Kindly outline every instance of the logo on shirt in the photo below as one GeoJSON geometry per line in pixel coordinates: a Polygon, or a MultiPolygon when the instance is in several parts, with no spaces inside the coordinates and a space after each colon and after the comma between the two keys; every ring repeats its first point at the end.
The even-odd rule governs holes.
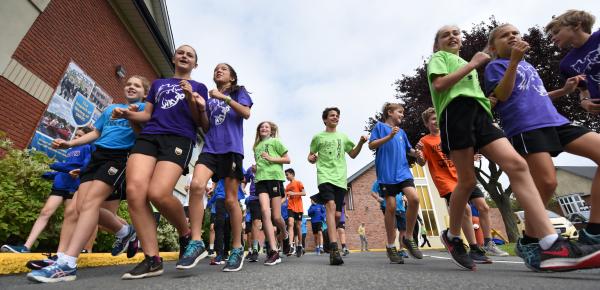
{"type": "Polygon", "coordinates": [[[595,74],[592,74],[592,67],[600,62],[600,46],[596,49],[591,51],[583,58],[578,60],[570,66],[575,71],[580,74],[584,73],[588,75],[590,79],[597,83],[600,83],[600,71],[596,71],[595,74]]]}
{"type": "Polygon", "coordinates": [[[522,80],[517,84],[517,90],[524,91],[530,89],[530,88],[536,91],[540,96],[546,96],[547,92],[540,80],[539,76],[537,72],[533,66],[527,65],[523,65],[519,64],[518,66],[517,73],[522,80]]]}
{"type": "Polygon", "coordinates": [[[114,167],[110,167],[108,171],[108,173],[110,176],[114,176],[116,173],[117,175],[118,169],[114,167]]]}
{"type": "Polygon", "coordinates": [[[185,99],[185,95],[181,87],[177,84],[163,84],[158,88],[156,96],[156,103],[160,103],[161,109],[169,109],[175,106],[180,100],[185,99]]]}
{"type": "Polygon", "coordinates": [[[177,147],[176,147],[174,151],[176,155],[181,155],[183,152],[181,148],[177,147]]]}
{"type": "Polygon", "coordinates": [[[228,113],[231,109],[232,108],[223,101],[212,98],[210,99],[209,100],[209,107],[211,112],[211,116],[215,119],[214,120],[215,125],[220,125],[224,123],[226,119],[228,113]]]}

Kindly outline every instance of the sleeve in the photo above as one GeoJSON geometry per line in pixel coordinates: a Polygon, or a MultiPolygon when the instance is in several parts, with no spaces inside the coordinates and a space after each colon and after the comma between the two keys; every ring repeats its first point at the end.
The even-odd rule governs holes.
{"type": "Polygon", "coordinates": [[[149,91],[147,96],[146,98],[146,102],[148,102],[154,105],[156,101],[155,98],[156,92],[157,80],[155,80],[152,84],[149,91]]]}
{"type": "Polygon", "coordinates": [[[203,84],[202,83],[198,83],[198,85],[195,91],[196,92],[202,96],[205,100],[206,102],[208,99],[208,91],[207,87],[203,84]]]}
{"type": "Polygon", "coordinates": [[[298,181],[297,180],[298,184],[298,188],[301,193],[304,189],[304,186],[302,182],[298,181]]]}
{"type": "Polygon", "coordinates": [[[503,77],[506,69],[505,65],[497,61],[493,61],[486,66],[484,74],[484,79],[485,89],[486,95],[490,95],[494,90],[503,77]]]}
{"type": "Polygon", "coordinates": [[[380,124],[381,123],[377,122],[371,131],[371,136],[370,134],[369,142],[371,142],[378,139],[382,138],[381,135],[380,124]]]}
{"type": "Polygon", "coordinates": [[[69,150],[68,152],[79,151],[80,155],[77,157],[71,157],[67,159],[67,162],[58,162],[52,163],[49,167],[53,170],[65,173],[67,173],[72,170],[80,168],[83,164],[84,156],[84,146],[79,146],[69,150]]]}
{"type": "Polygon", "coordinates": [[[319,148],[318,149],[319,139],[318,135],[315,135],[312,139],[310,145],[310,152],[313,153],[317,153],[319,148]]]}
{"type": "Polygon", "coordinates": [[[58,173],[59,172],[53,171],[48,171],[50,172],[46,172],[41,175],[42,178],[48,180],[53,180],[58,173]]]}
{"type": "Polygon", "coordinates": [[[375,181],[372,186],[371,191],[377,193],[379,193],[379,185],[377,181],[375,181]]]}
{"type": "Polygon", "coordinates": [[[429,62],[427,66],[427,75],[430,80],[433,75],[447,75],[448,73],[448,67],[446,63],[446,60],[443,54],[443,52],[439,51],[435,53],[434,53],[429,62]]]}
{"type": "Polygon", "coordinates": [[[241,104],[248,107],[252,107],[253,103],[253,102],[245,87],[241,86],[237,92],[236,101],[241,104]]]}
{"type": "Polygon", "coordinates": [[[108,115],[111,114],[112,114],[112,110],[113,110],[115,106],[113,105],[111,105],[104,111],[96,121],[94,124],[94,128],[101,133],[103,129],[105,123],[110,119],[108,115]]]}
{"type": "Polygon", "coordinates": [[[403,138],[406,145],[406,151],[408,152],[412,149],[412,145],[411,145],[409,140],[407,136],[405,131],[401,129],[402,134],[402,138],[403,138]]]}
{"type": "Polygon", "coordinates": [[[343,145],[344,147],[344,151],[348,153],[349,152],[355,147],[355,143],[352,142],[348,137],[349,136],[344,135],[343,145]]]}
{"type": "Polygon", "coordinates": [[[278,139],[277,140],[275,143],[275,148],[277,153],[281,156],[282,156],[288,152],[288,150],[285,146],[281,141],[282,140],[278,139]]]}
{"type": "Polygon", "coordinates": [[[80,168],[82,170],[86,168],[90,162],[91,160],[92,153],[92,149],[91,145],[85,145],[85,147],[83,151],[82,149],[82,154],[84,154],[82,165],[80,168]]]}

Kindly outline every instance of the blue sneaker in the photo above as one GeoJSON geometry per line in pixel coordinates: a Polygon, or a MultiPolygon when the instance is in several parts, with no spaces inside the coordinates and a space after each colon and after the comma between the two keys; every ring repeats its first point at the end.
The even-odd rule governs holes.
{"type": "Polygon", "coordinates": [[[5,244],[0,248],[0,252],[4,252],[21,253],[30,253],[30,249],[26,247],[23,245],[9,245],[5,244]]]}
{"type": "Polygon", "coordinates": [[[205,248],[203,241],[199,240],[191,240],[188,245],[184,253],[182,258],[177,262],[176,268],[181,270],[188,269],[195,267],[199,261],[205,258],[208,254],[205,248]]]}
{"type": "Polygon", "coordinates": [[[126,236],[122,238],[116,238],[113,244],[113,247],[111,252],[112,256],[116,256],[126,251],[128,247],[129,243],[136,239],[136,232],[133,226],[129,225],[128,228],[128,232],[126,236]]]}
{"type": "Polygon", "coordinates": [[[593,235],[587,232],[586,229],[583,229],[579,230],[579,236],[578,241],[580,244],[589,245],[596,245],[600,244],[600,235],[593,235]]]}
{"type": "Polygon", "coordinates": [[[403,249],[399,251],[398,250],[398,254],[403,258],[409,258],[409,256],[407,252],[403,249]]]}
{"type": "Polygon", "coordinates": [[[72,268],[65,264],[60,264],[56,263],[52,265],[38,270],[31,271],[27,276],[28,279],[35,282],[46,283],[50,283],[68,281],[74,281],[76,278],[76,268],[72,268]]]}
{"type": "Polygon", "coordinates": [[[223,269],[224,272],[234,272],[238,271],[242,268],[243,264],[243,260],[244,249],[242,248],[234,248],[231,252],[231,253],[228,259],[224,268],[223,269]]]}
{"type": "Polygon", "coordinates": [[[521,257],[524,261],[526,267],[533,271],[540,272],[544,271],[540,268],[541,260],[541,255],[540,257],[541,248],[538,243],[521,244],[523,239],[519,238],[516,244],[515,248],[515,252],[517,256],[521,257]]]}

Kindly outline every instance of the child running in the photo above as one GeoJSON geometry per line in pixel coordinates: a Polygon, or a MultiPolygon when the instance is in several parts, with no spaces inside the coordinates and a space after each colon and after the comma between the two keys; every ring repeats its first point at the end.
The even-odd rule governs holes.
{"type": "MultiPolygon", "coordinates": [[[[441,142],[440,133],[434,108],[428,108],[422,114],[422,120],[429,133],[428,135],[422,137],[416,146],[421,149],[421,153],[417,158],[417,163],[422,166],[427,164],[435,185],[441,197],[445,199],[446,204],[449,208],[452,193],[457,183],[457,177],[455,165],[441,150],[441,142]]],[[[461,227],[469,245],[469,255],[475,263],[491,263],[491,261],[485,254],[500,256],[507,256],[508,254],[497,247],[491,238],[491,229],[489,213],[489,208],[486,203],[483,192],[476,186],[469,196],[469,201],[474,204],[480,214],[480,220],[484,238],[484,250],[481,249],[477,243],[473,227],[471,211],[471,207],[467,205],[464,210],[464,215],[461,227]]]]}
{"type": "Polygon", "coordinates": [[[238,85],[238,77],[236,72],[229,64],[219,63],[213,71],[213,80],[218,88],[210,91],[210,98],[204,102],[200,102],[198,107],[202,122],[200,124],[205,134],[205,143],[195,165],[193,179],[190,186],[190,218],[192,233],[192,239],[184,255],[177,264],[177,269],[186,269],[194,267],[199,261],[206,256],[204,244],[201,239],[204,211],[203,199],[209,179],[216,181],[224,178],[225,196],[225,206],[229,215],[232,232],[232,251],[223,269],[226,272],[239,271],[243,265],[244,251],[241,240],[242,232],[242,212],[238,202],[239,190],[240,185],[244,178],[242,164],[244,156],[243,141],[243,120],[249,118],[253,102],[244,86],[238,85]]]}
{"type": "Polygon", "coordinates": [[[284,253],[288,253],[290,248],[290,241],[282,218],[281,207],[282,199],[285,195],[283,184],[285,178],[283,170],[283,164],[289,164],[290,160],[287,149],[278,137],[278,128],[276,124],[268,121],[262,121],[257,127],[255,142],[253,147],[256,163],[256,191],[258,195],[262,213],[263,229],[265,233],[265,239],[269,241],[269,248],[267,254],[267,258],[264,264],[269,266],[277,264],[281,262],[276,245],[277,245],[273,223],[277,227],[280,237],[284,239],[283,245],[284,253]]]}
{"type": "MultiPolygon", "coordinates": [[[[67,141],[60,139],[55,139],[51,145],[55,148],[69,148],[94,142],[95,150],[88,166],[81,173],[80,177],[81,183],[79,187],[76,208],[80,214],[70,236],[65,238],[69,241],[65,253],[59,252],[57,262],[42,269],[33,271],[26,276],[32,281],[48,283],[49,282],[72,281],[76,279],[77,259],[82,249],[96,229],[101,211],[100,207],[113,191],[122,185],[127,157],[135,141],[135,135],[130,123],[126,120],[120,119],[111,119],[113,112],[131,106],[141,108],[145,106],[140,102],[147,90],[147,80],[139,75],[129,78],[124,89],[125,96],[129,104],[115,104],[108,107],[95,122],[93,131],[77,139],[67,141]]],[[[112,230],[122,242],[120,252],[124,251],[129,242],[135,240],[136,233],[132,226],[123,225],[115,215],[111,215],[104,226],[112,230]]]]}
{"type": "MultiPolygon", "coordinates": [[[[382,108],[383,122],[378,121],[372,130],[369,142],[369,149],[377,151],[375,159],[377,179],[381,191],[384,195],[386,200],[385,225],[387,236],[387,244],[386,248],[389,259],[393,263],[400,263],[401,259],[395,246],[396,232],[396,195],[401,192],[406,196],[409,205],[406,216],[406,232],[413,233],[419,209],[419,200],[406,155],[417,157],[417,150],[413,149],[409,142],[405,132],[399,127],[402,121],[404,109],[401,104],[393,103],[386,103],[382,108]]],[[[402,238],[402,243],[412,257],[422,260],[423,256],[411,234],[402,238]]]]}
{"type": "Polygon", "coordinates": [[[302,254],[301,231],[301,227],[303,212],[303,207],[302,196],[306,195],[302,182],[296,179],[295,172],[292,168],[285,169],[285,177],[289,182],[285,188],[285,193],[288,199],[288,217],[287,221],[288,227],[288,232],[291,237],[290,240],[291,244],[290,251],[286,254],[289,256],[296,254],[299,258],[302,254]]]}
{"type": "Polygon", "coordinates": [[[323,205],[317,204],[311,197],[311,205],[309,208],[307,213],[310,218],[312,231],[315,241],[315,251],[316,255],[321,255],[323,248],[323,237],[322,228],[323,222],[325,218],[325,209],[323,205]]]}
{"type": "MultiPolygon", "coordinates": [[[[522,40],[519,30],[511,24],[502,24],[490,32],[488,45],[490,50],[497,59],[488,64],[485,71],[485,82],[488,93],[493,93],[498,102],[495,107],[500,116],[505,131],[514,148],[524,157],[528,164],[537,187],[545,204],[549,202],[557,187],[556,172],[552,159],[563,151],[591,159],[597,164],[600,162],[600,135],[585,128],[571,124],[566,118],[559,114],[549,98],[543,83],[535,68],[522,58],[529,49],[529,44],[522,40]]],[[[592,203],[590,219],[585,228],[579,231],[579,242],[591,245],[600,245],[600,176],[597,170],[591,187],[592,203]]],[[[535,241],[532,237],[525,236],[522,240],[522,245],[529,241],[535,241]]]]}
{"type": "Polygon", "coordinates": [[[328,234],[330,241],[330,265],[340,265],[344,263],[339,251],[337,240],[336,226],[340,219],[345,196],[347,192],[347,168],[345,154],[346,153],[353,159],[359,154],[364,144],[368,139],[365,135],[361,137],[356,145],[344,134],[336,131],[340,116],[340,110],[336,107],[329,107],[324,109],[322,115],[322,119],[325,125],[325,131],[316,134],[311,140],[310,149],[307,159],[311,164],[317,164],[317,177],[319,193],[310,197],[321,204],[324,204],[326,208],[326,223],[328,227],[328,234]]]}
{"type": "MultiPolygon", "coordinates": [[[[395,201],[396,205],[395,210],[395,227],[398,231],[398,239],[399,247],[398,254],[393,256],[389,256],[391,251],[387,251],[387,255],[390,260],[390,263],[399,264],[404,264],[404,258],[408,258],[408,254],[406,252],[403,248],[402,241],[406,234],[406,215],[405,198],[403,193],[399,192],[395,197],[395,201]]],[[[386,207],[386,199],[384,194],[381,190],[380,185],[376,179],[372,186],[371,191],[371,197],[375,199],[379,203],[381,212],[384,216],[384,221],[385,223],[386,207]]]]}
{"type": "Polygon", "coordinates": [[[250,223],[249,225],[251,228],[252,243],[249,251],[248,258],[250,262],[257,262],[259,254],[260,248],[260,244],[265,238],[261,236],[261,232],[262,222],[261,224],[262,217],[260,203],[258,197],[256,193],[255,180],[256,165],[254,164],[246,170],[244,177],[244,183],[250,183],[249,190],[249,194],[247,195],[245,200],[246,204],[246,210],[250,215],[250,223]]]}
{"type": "Polygon", "coordinates": [[[582,268],[586,262],[594,262],[600,255],[594,254],[595,250],[572,244],[558,236],[550,222],[526,162],[512,147],[500,129],[493,125],[490,102],[483,93],[479,84],[476,69],[489,61],[490,56],[482,52],[476,53],[469,63],[458,56],[462,41],[460,30],[457,26],[442,26],[435,35],[434,44],[434,53],[427,66],[427,75],[433,102],[439,122],[442,142],[442,151],[450,157],[457,170],[458,182],[451,196],[450,209],[450,228],[441,232],[440,237],[455,263],[464,269],[474,269],[475,265],[466,251],[460,238],[460,229],[467,201],[476,184],[473,162],[474,153],[478,151],[500,167],[508,176],[514,193],[524,210],[530,226],[526,228],[526,235],[540,239],[539,243],[529,247],[521,247],[520,252],[529,268],[537,271],[546,270],[571,270],[582,268]]]}

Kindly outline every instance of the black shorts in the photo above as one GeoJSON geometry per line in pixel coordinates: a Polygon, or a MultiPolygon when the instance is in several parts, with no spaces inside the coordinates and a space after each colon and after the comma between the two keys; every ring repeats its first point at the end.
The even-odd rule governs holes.
{"type": "Polygon", "coordinates": [[[312,223],[311,221],[312,231],[314,233],[316,233],[322,231],[322,222],[318,222],[312,223]]]}
{"type": "Polygon", "coordinates": [[[404,212],[400,212],[399,214],[397,211],[395,216],[396,218],[396,228],[400,231],[405,231],[406,229],[406,213],[404,212]]]}
{"type": "Polygon", "coordinates": [[[210,220],[210,224],[214,224],[215,223],[216,213],[212,213],[211,211],[210,220]]]}
{"type": "Polygon", "coordinates": [[[243,155],[236,153],[217,154],[207,153],[201,153],[196,161],[196,165],[201,164],[207,167],[213,172],[212,181],[217,183],[220,179],[229,178],[235,178],[241,182],[244,178],[243,173],[243,155]]]}
{"type": "Polygon", "coordinates": [[[336,224],[336,229],[345,229],[345,221],[343,222],[341,221],[336,224]]]}
{"type": "Polygon", "coordinates": [[[188,165],[192,156],[194,142],[186,137],[170,134],[142,134],[138,136],[135,144],[131,151],[131,155],[136,153],[155,157],[159,161],[170,161],[180,166],[183,170],[182,175],[187,175],[188,171],[188,165]]]}
{"type": "Polygon", "coordinates": [[[285,195],[283,184],[283,181],[275,180],[262,180],[264,181],[259,181],[255,183],[255,189],[257,194],[266,193],[268,193],[269,197],[269,198],[280,197],[284,197],[285,195]]]}
{"type": "Polygon", "coordinates": [[[250,212],[251,218],[252,221],[257,220],[261,220],[262,218],[262,214],[259,200],[252,200],[248,202],[247,210],[251,211],[250,212]]]}
{"type": "Polygon", "coordinates": [[[407,187],[411,187],[415,188],[414,180],[412,179],[408,179],[396,184],[379,184],[380,191],[384,196],[395,196],[399,193],[404,191],[402,190],[407,187]]]}
{"type": "Polygon", "coordinates": [[[481,148],[498,139],[505,137],[503,131],[494,125],[492,119],[482,106],[473,98],[466,97],[458,97],[450,102],[446,108],[442,111],[440,120],[438,120],[442,143],[442,150],[446,155],[450,156],[450,151],[464,149],[473,147],[475,152],[481,148]]]}
{"type": "Polygon", "coordinates": [[[245,222],[245,226],[244,233],[247,234],[251,233],[252,229],[252,222],[245,222]]]}
{"type": "Polygon", "coordinates": [[[63,198],[64,199],[72,199],[74,194],[72,193],[67,190],[62,190],[52,189],[50,193],[50,195],[58,196],[63,198]]]}
{"type": "MultiPolygon", "coordinates": [[[[475,189],[474,189],[469,197],[469,201],[470,200],[477,198],[485,198],[485,196],[483,192],[478,188],[480,187],[475,187],[475,189]]],[[[451,191],[450,193],[449,193],[443,197],[446,201],[446,205],[449,206],[450,204],[450,200],[452,193],[451,191]]]]}
{"type": "Polygon", "coordinates": [[[316,194],[310,197],[314,201],[319,204],[324,204],[332,199],[335,203],[336,207],[336,211],[341,212],[344,205],[344,201],[347,190],[343,188],[337,186],[330,183],[323,183],[318,185],[319,193],[316,194]]]}
{"type": "Polygon", "coordinates": [[[287,210],[288,214],[288,219],[291,218],[292,218],[296,221],[301,221],[303,213],[299,212],[295,212],[292,210],[288,208],[287,210]]]}
{"type": "Polygon", "coordinates": [[[118,188],[125,179],[125,169],[129,150],[119,150],[96,147],[95,151],[92,154],[91,160],[87,167],[80,173],[80,182],[83,183],[95,180],[99,180],[106,183],[115,189],[118,188]]]}
{"type": "Polygon", "coordinates": [[[107,197],[106,201],[119,200],[127,200],[126,189],[126,179],[124,178],[121,182],[114,187],[114,191],[112,192],[110,196],[107,197]]]}
{"type": "Polygon", "coordinates": [[[586,128],[570,124],[566,124],[560,126],[535,129],[521,133],[509,138],[509,140],[517,152],[522,155],[543,152],[548,152],[552,157],[556,157],[563,151],[565,146],[580,137],[592,131],[586,128]]]}

